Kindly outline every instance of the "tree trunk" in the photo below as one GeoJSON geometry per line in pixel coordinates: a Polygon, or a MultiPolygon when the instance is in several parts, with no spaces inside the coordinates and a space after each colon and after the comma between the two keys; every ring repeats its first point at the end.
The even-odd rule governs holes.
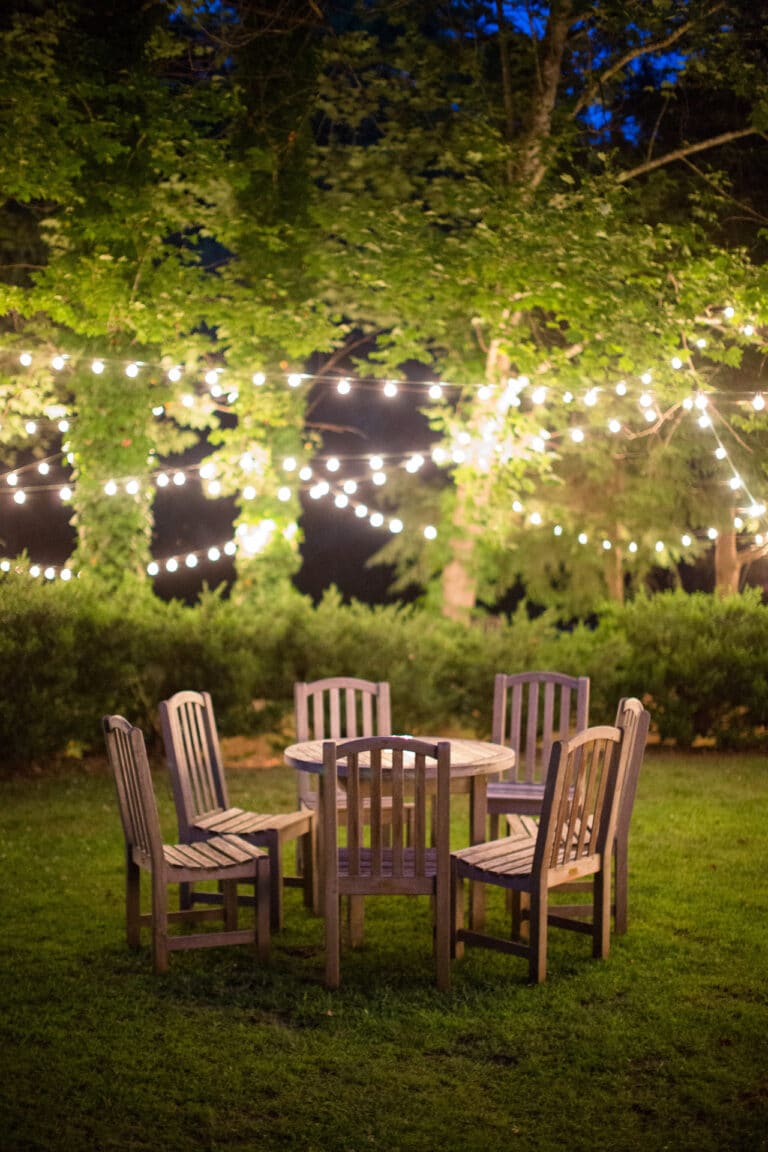
{"type": "Polygon", "coordinates": [[[719,533],[715,541],[715,591],[722,595],[737,593],[739,590],[741,570],[743,561],[738,552],[735,531],[719,533]]]}
{"type": "Polygon", "coordinates": [[[607,553],[605,570],[609,599],[623,605],[625,596],[624,581],[623,550],[618,544],[607,553]]]}
{"type": "Polygon", "coordinates": [[[467,490],[459,487],[457,491],[457,503],[453,521],[455,532],[450,541],[451,559],[443,571],[442,588],[443,615],[451,619],[469,621],[476,602],[477,584],[474,572],[474,553],[477,530],[472,523],[467,490]]]}
{"type": "Polygon", "coordinates": [[[563,56],[570,25],[572,10],[572,0],[554,0],[550,8],[550,13],[540,55],[537,59],[534,86],[532,95],[530,120],[525,142],[520,178],[522,184],[527,186],[531,191],[538,186],[546,172],[547,164],[545,145],[551,134],[552,119],[556,102],[558,88],[563,72],[563,56]]]}

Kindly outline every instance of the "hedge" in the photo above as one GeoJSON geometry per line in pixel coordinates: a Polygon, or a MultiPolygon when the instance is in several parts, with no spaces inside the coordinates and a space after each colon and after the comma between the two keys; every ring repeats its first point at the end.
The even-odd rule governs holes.
{"type": "Polygon", "coordinates": [[[467,627],[414,606],[345,604],[332,588],[317,606],[289,588],[278,598],[252,598],[243,605],[207,591],[195,606],[162,602],[147,589],[131,586],[107,598],[87,584],[41,583],[30,578],[9,576],[0,581],[0,763],[24,767],[101,750],[100,717],[109,711],[124,714],[157,741],[157,702],[183,687],[211,691],[222,735],[275,731],[291,737],[292,682],[337,673],[391,681],[394,721],[401,731],[490,733],[494,672],[546,667],[592,677],[592,720],[610,721],[620,695],[638,695],[648,704],[657,736],[686,748],[701,738],[723,748],[763,746],[768,725],[768,611],[755,591],[727,598],[671,592],[603,608],[595,621],[565,629],[548,612],[531,620],[524,604],[511,619],[481,619],[467,627]]]}

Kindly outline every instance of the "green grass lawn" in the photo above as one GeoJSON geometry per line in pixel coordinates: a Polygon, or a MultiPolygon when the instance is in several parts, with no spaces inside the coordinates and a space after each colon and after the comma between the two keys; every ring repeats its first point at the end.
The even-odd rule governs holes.
{"type": "MultiPolygon", "coordinates": [[[[2,941],[0,950],[0,1146],[4,1152],[186,1149],[419,1150],[426,1152],[671,1149],[712,1152],[768,1150],[768,884],[768,761],[757,757],[679,756],[648,753],[635,808],[630,863],[630,929],[603,963],[591,960],[589,938],[551,930],[548,982],[536,988],[526,984],[526,961],[474,949],[454,965],[454,990],[445,997],[434,989],[427,902],[410,899],[367,902],[366,948],[342,956],[342,988],[331,994],[322,987],[322,922],[304,913],[299,890],[288,890],[286,929],[274,938],[272,963],[264,969],[244,947],[172,954],[168,975],[154,977],[148,947],[130,953],[124,944],[123,845],[112,781],[104,771],[1,781],[2,941]]],[[[293,779],[287,769],[230,772],[231,802],[264,809],[293,806],[293,779]]],[[[156,778],[166,836],[173,838],[172,803],[164,774],[156,778]]],[[[501,893],[492,893],[490,916],[501,923],[501,893]]],[[[466,827],[464,813],[456,811],[456,835],[466,827]]]]}

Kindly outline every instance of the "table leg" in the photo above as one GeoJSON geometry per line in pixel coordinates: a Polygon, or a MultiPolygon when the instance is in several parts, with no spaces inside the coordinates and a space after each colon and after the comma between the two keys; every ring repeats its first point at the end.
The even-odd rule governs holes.
{"type": "MultiPolygon", "coordinates": [[[[486,835],[487,800],[487,779],[485,775],[477,775],[471,778],[470,801],[470,843],[474,845],[485,841],[486,835]]],[[[482,883],[470,883],[470,899],[469,922],[472,930],[479,931],[485,927],[485,887],[482,883]]]]}

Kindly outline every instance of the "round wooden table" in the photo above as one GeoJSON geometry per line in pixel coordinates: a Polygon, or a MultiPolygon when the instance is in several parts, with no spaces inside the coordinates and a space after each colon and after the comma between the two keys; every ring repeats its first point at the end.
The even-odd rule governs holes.
{"type": "MultiPolygon", "coordinates": [[[[469,794],[469,834],[470,844],[482,843],[486,838],[487,796],[487,780],[515,767],[515,753],[511,748],[491,742],[459,738],[449,738],[451,767],[451,792],[469,794]]],[[[324,806],[323,769],[323,740],[312,740],[294,744],[284,750],[285,764],[299,771],[314,773],[318,776],[319,827],[323,828],[324,806]]],[[[471,886],[470,922],[473,928],[480,928],[484,919],[484,888],[480,884],[471,886]]],[[[434,744],[442,738],[433,736],[417,737],[434,744]]]]}

